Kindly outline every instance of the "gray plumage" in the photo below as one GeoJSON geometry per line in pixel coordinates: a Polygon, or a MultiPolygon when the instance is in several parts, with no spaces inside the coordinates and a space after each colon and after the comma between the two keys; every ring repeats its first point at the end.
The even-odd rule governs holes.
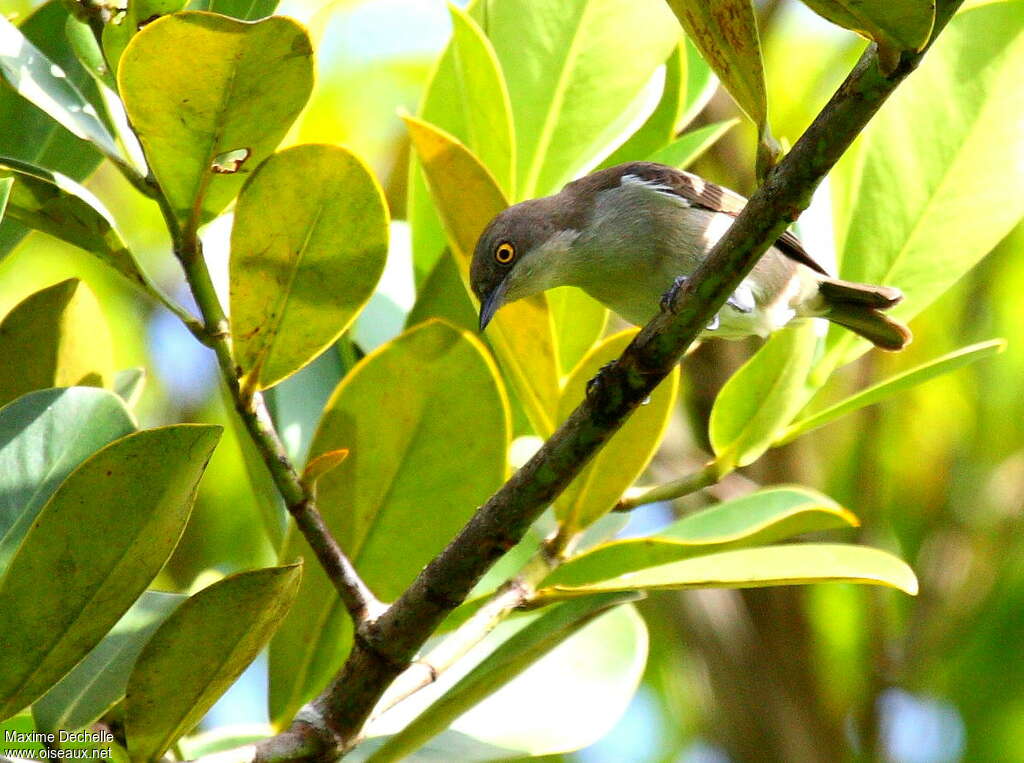
{"type": "MultiPolygon", "coordinates": [[[[472,259],[471,284],[481,303],[481,328],[502,304],[563,285],[579,287],[633,324],[643,325],[658,311],[660,298],[679,276],[689,276],[747,203],[742,196],[688,173],[655,163],[632,162],[596,172],[567,185],[558,194],[513,205],[497,216],[480,237],[472,259]]],[[[903,296],[894,288],[851,283],[833,279],[809,256],[793,233],[787,232],[767,251],[716,318],[706,335],[730,338],[768,334],[796,317],[821,316],[842,324],[887,350],[901,349],[910,339],[909,329],[880,312],[897,303],[903,296]]]]}

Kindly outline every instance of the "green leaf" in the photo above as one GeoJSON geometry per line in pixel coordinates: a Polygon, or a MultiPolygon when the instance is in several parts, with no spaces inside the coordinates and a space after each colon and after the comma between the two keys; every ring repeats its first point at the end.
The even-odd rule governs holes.
{"type": "Polygon", "coordinates": [[[930,38],[935,16],[935,0],[803,0],[807,5],[817,13],[833,23],[863,35],[879,45],[879,56],[886,70],[891,72],[903,51],[921,51],[930,38]]]}
{"type": "Polygon", "coordinates": [[[774,333],[767,343],[729,379],[716,397],[710,416],[709,437],[718,461],[727,469],[750,464],[762,455],[790,423],[806,402],[807,377],[817,342],[815,322],[806,321],[774,333]]]}
{"type": "Polygon", "coordinates": [[[617,0],[509,0],[477,4],[474,14],[487,31],[504,71],[513,109],[517,146],[517,198],[529,198],[554,192],[566,182],[594,166],[621,142],[630,126],[643,122],[653,105],[644,90],[679,40],[678,28],[661,0],[634,0],[628,4],[617,0]],[[600,88],[600,97],[594,98],[595,86],[600,88]]]}
{"type": "Polygon", "coordinates": [[[65,26],[65,36],[77,60],[95,81],[112,90],[117,89],[112,70],[108,66],[103,53],[90,26],[86,23],[72,16],[68,16],[65,26]]]}
{"type": "MultiPolygon", "coordinates": [[[[76,137],[45,113],[4,84],[0,84],[0,123],[5,127],[0,133],[0,156],[12,157],[59,172],[78,181],[87,177],[102,160],[101,154],[90,144],[76,137]]],[[[99,102],[95,83],[79,63],[70,49],[64,42],[62,34],[69,17],[67,9],[61,0],[50,0],[40,6],[21,23],[19,30],[53,61],[59,64],[71,82],[93,103],[99,102]]],[[[23,226],[9,218],[0,225],[0,258],[9,253],[27,232],[23,226]]]]}
{"type": "Polygon", "coordinates": [[[116,73],[122,55],[130,40],[145,26],[153,22],[156,18],[182,10],[185,5],[185,0],[127,0],[124,14],[115,15],[112,21],[104,26],[102,34],[102,45],[106,60],[116,73]]]}
{"type": "Polygon", "coordinates": [[[20,95],[43,111],[74,135],[93,144],[104,154],[114,157],[121,156],[112,136],[100,119],[96,110],[62,68],[52,61],[4,17],[0,14],[0,75],[20,95]]]}
{"type": "Polygon", "coordinates": [[[58,389],[45,389],[29,393],[0,409],[0,571],[1,575],[39,511],[68,474],[96,451],[136,429],[132,418],[119,398],[110,392],[90,387],[73,387],[58,389]]]}
{"type": "MultiPolygon", "coordinates": [[[[350,449],[350,456],[318,481],[318,504],[331,531],[372,590],[385,601],[396,598],[429,560],[439,553],[479,506],[504,480],[509,431],[507,404],[497,374],[482,345],[472,335],[435,320],[414,328],[367,356],[345,377],[328,402],[310,450],[311,459],[331,450],[350,449]]],[[[337,669],[350,643],[348,618],[327,578],[311,558],[296,606],[271,646],[271,719],[276,723],[288,721],[337,669]]],[[[311,555],[301,537],[293,534],[283,558],[311,555]]]]}
{"type": "Polygon", "coordinates": [[[896,557],[881,550],[854,545],[799,543],[732,550],[700,556],[638,570],[581,586],[556,585],[539,590],[536,596],[538,603],[605,592],[636,590],[674,590],[698,588],[742,588],[834,582],[875,584],[891,587],[915,596],[918,589],[916,577],[908,565],[896,557]]]}
{"type": "Polygon", "coordinates": [[[31,707],[37,730],[54,733],[59,729],[80,729],[93,723],[124,696],[128,679],[136,659],[155,630],[187,597],[182,594],[146,590],[97,646],[69,673],[31,707]]]}
{"type": "Polygon", "coordinates": [[[113,374],[112,342],[107,324],[96,298],[88,287],[77,279],[68,279],[31,295],[13,308],[0,323],[0,358],[17,359],[0,378],[0,406],[30,391],[51,387],[84,386],[104,386],[113,374]]]}
{"type": "MultiPolygon", "coordinates": [[[[432,318],[439,318],[467,331],[476,331],[478,323],[478,319],[469,296],[464,288],[458,268],[450,251],[445,251],[438,260],[426,280],[422,282],[418,289],[416,301],[406,318],[406,329],[432,318]]],[[[553,304],[549,295],[549,304],[553,304]]]]}
{"type": "MultiPolygon", "coordinates": [[[[1023,6],[1019,1],[988,4],[956,15],[911,77],[888,100],[860,138],[859,146],[839,163],[831,187],[836,210],[837,249],[843,279],[900,287],[906,297],[890,314],[905,321],[919,313],[997,245],[1024,216],[1024,174],[1018,170],[1024,154],[1024,130],[1008,115],[1024,113],[1024,91],[1019,86],[1020,72],[1024,70],[1024,33],[1020,21],[1023,6]]],[[[836,327],[828,336],[828,354],[819,365],[826,371],[859,356],[871,345],[836,327]]]]}
{"type": "Polygon", "coordinates": [[[684,91],[685,97],[682,112],[676,125],[676,132],[680,131],[692,122],[705,108],[718,89],[718,79],[689,37],[685,37],[686,66],[685,64],[686,80],[684,91]]]}
{"type": "Polygon", "coordinates": [[[231,238],[230,301],[235,357],[243,373],[252,374],[262,387],[270,387],[302,368],[337,340],[368,301],[383,271],[388,249],[388,214],[383,193],[370,172],[354,155],[342,147],[308,144],[289,148],[268,158],[247,181],[237,202],[231,238]]]}
{"type": "Polygon", "coordinates": [[[190,731],[260,652],[291,607],[299,589],[302,565],[296,564],[248,571],[226,577],[192,596],[164,621],[139,655],[127,684],[125,707],[125,729],[130,754],[135,761],[157,759],[179,738],[190,731]]]}
{"type": "Polygon", "coordinates": [[[763,489],[749,495],[710,507],[672,523],[653,536],[609,541],[571,559],[554,571],[544,582],[545,586],[564,585],[577,586],[617,577],[636,570],[735,548],[773,543],[799,534],[859,525],[856,517],[827,497],[810,489],[794,486],[784,486],[763,489]]]}
{"type": "Polygon", "coordinates": [[[729,131],[738,122],[737,118],[704,126],[689,132],[647,157],[648,161],[656,162],[683,169],[687,167],[729,131]]]}
{"type": "Polygon", "coordinates": [[[220,435],[220,428],[206,425],[179,425],[141,431],[115,441],[82,463],[56,490],[34,521],[0,583],[0,611],[20,613],[5,624],[4,636],[7,647],[4,672],[0,673],[0,718],[9,717],[41,696],[91,650],[130,607],[163,566],[185,528],[199,479],[220,435]]]}
{"type": "Polygon", "coordinates": [[[778,446],[786,443],[852,412],[877,403],[903,391],[982,359],[1002,352],[1006,346],[1006,340],[994,339],[967,346],[914,367],[868,387],[841,401],[790,425],[777,441],[778,446]]]}
{"type": "MultiPolygon", "coordinates": [[[[440,760],[453,760],[462,763],[489,763],[506,760],[516,761],[524,759],[527,752],[521,745],[515,749],[488,744],[469,735],[447,729],[426,742],[415,751],[408,754],[402,759],[408,763],[436,763],[440,760]]],[[[363,763],[371,758],[373,754],[393,739],[394,735],[378,736],[367,739],[346,756],[354,763],[363,763]]]]}
{"type": "Polygon", "coordinates": [[[448,728],[454,721],[506,684],[592,620],[610,609],[635,598],[627,594],[617,593],[609,595],[589,597],[559,605],[546,612],[499,646],[438,700],[369,758],[372,763],[402,760],[434,736],[448,728]]]}
{"type": "Polygon", "coordinates": [[[146,369],[141,366],[117,371],[114,376],[113,391],[122,399],[129,408],[134,408],[141,396],[146,380],[146,369]]]}
{"type": "MultiPolygon", "coordinates": [[[[555,502],[556,517],[574,531],[584,528],[612,509],[623,494],[644,471],[660,444],[673,409],[679,382],[679,371],[676,367],[666,381],[658,386],[647,403],[639,408],[570,484],[555,502]]],[[[638,332],[633,328],[610,337],[592,350],[573,372],[566,384],[559,406],[559,421],[564,421],[585,397],[587,383],[599,373],[602,366],[619,357],[638,332]]]]}
{"type": "MultiPolygon", "coordinates": [[[[427,175],[435,204],[445,224],[452,250],[464,284],[468,284],[471,257],[478,238],[492,218],[508,205],[492,177],[466,147],[442,131],[420,120],[407,117],[406,122],[413,144],[427,175]]],[[[554,431],[554,418],[559,396],[559,378],[555,342],[546,295],[540,294],[505,306],[495,316],[487,335],[504,372],[526,412],[537,434],[546,437],[554,431]]]]}
{"type": "Polygon", "coordinates": [[[432,88],[424,103],[423,118],[448,130],[478,156],[507,195],[514,198],[515,137],[510,99],[501,66],[490,42],[477,24],[465,11],[450,3],[449,10],[453,26],[452,41],[435,74],[432,88]],[[442,113],[446,118],[436,122],[434,117],[442,113]],[[446,103],[442,101],[447,97],[452,99],[446,103]]]}
{"type": "Polygon", "coordinates": [[[39,230],[88,251],[143,290],[150,291],[150,284],[114,226],[110,213],[103,206],[88,190],[64,175],[8,157],[0,156],[0,179],[9,178],[14,181],[8,202],[7,217],[28,228],[39,230]]]}
{"type": "Polygon", "coordinates": [[[778,150],[772,138],[768,120],[768,108],[763,61],[755,16],[751,0],[716,0],[710,3],[705,0],[666,0],[688,35],[737,104],[757,126],[760,135],[759,164],[763,162],[766,152],[774,153],[778,150]]]}
{"type": "Polygon", "coordinates": [[[257,166],[275,149],[305,104],[312,89],[312,49],[307,33],[296,21],[277,16],[252,24],[208,13],[184,12],[161,18],[148,25],[132,39],[121,58],[117,81],[129,116],[143,146],[152,169],[179,220],[192,230],[216,216],[237,195],[249,168],[257,166]],[[246,161],[239,171],[217,172],[213,165],[219,156],[235,151],[246,151],[246,161]]]}
{"type": "Polygon", "coordinates": [[[0,224],[3,221],[12,185],[14,181],[13,177],[8,177],[6,178],[0,178],[0,224]]]}
{"type": "Polygon", "coordinates": [[[561,375],[569,375],[603,335],[610,312],[601,304],[579,289],[572,287],[561,287],[547,292],[547,297],[555,329],[561,375]]]}
{"type": "Polygon", "coordinates": [[[661,98],[656,107],[646,121],[632,136],[601,163],[600,167],[609,167],[625,162],[644,159],[670,143],[675,136],[676,127],[682,108],[682,101],[685,96],[686,64],[685,44],[681,39],[674,48],[665,63],[665,76],[661,98]]]}

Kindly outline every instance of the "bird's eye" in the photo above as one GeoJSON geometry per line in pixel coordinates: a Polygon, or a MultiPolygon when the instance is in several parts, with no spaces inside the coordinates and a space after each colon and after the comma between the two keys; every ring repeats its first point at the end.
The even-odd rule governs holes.
{"type": "Polygon", "coordinates": [[[499,245],[495,251],[495,258],[499,264],[508,264],[515,258],[515,248],[510,242],[504,242],[499,245]]]}

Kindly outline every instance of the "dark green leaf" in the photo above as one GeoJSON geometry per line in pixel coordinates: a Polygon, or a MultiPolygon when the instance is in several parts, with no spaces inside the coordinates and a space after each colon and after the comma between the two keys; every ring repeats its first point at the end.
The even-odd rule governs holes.
{"type": "Polygon", "coordinates": [[[91,650],[130,607],[163,566],[185,527],[199,479],[219,437],[220,428],[206,425],[179,425],[137,432],[117,440],[85,461],[62,483],[35,519],[0,583],[0,611],[20,613],[5,623],[5,669],[0,675],[0,718],[9,717],[41,696],[91,650]]]}
{"type": "Polygon", "coordinates": [[[263,648],[290,608],[299,588],[302,567],[296,564],[242,572],[222,579],[189,598],[164,621],[139,655],[128,681],[125,702],[125,729],[130,753],[135,761],[156,759],[179,738],[194,727],[222,693],[226,691],[263,648]]]}

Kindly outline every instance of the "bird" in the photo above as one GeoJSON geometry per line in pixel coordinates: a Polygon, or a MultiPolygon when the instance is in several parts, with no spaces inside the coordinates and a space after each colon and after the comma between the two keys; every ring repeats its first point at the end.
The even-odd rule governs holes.
{"type": "MultiPolygon", "coordinates": [[[[482,333],[502,305],[560,286],[576,286],[632,324],[645,325],[694,271],[747,203],[742,195],[686,171],[653,162],[629,162],[593,172],[564,186],[559,193],[510,205],[494,217],[477,240],[470,267],[470,286],[480,302],[479,326],[482,333]]],[[[770,247],[700,335],[737,340],[751,335],[765,337],[794,320],[819,316],[853,331],[883,350],[898,351],[913,338],[908,327],[883,312],[903,300],[898,288],[850,282],[833,277],[809,255],[793,232],[786,231],[770,247]]]]}

